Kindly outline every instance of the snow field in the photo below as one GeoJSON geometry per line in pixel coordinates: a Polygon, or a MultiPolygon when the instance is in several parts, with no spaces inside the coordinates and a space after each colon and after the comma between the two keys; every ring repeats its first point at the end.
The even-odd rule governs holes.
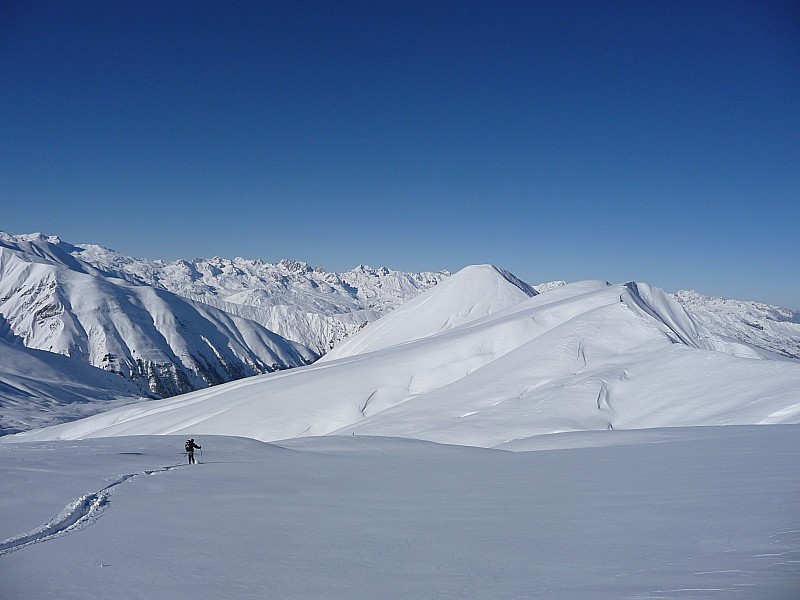
{"type": "Polygon", "coordinates": [[[563,436],[584,447],[531,452],[507,452],[396,439],[349,436],[297,439],[274,445],[239,438],[198,437],[206,463],[149,475],[143,473],[178,464],[183,438],[173,436],[105,438],[75,442],[0,444],[0,476],[14,485],[1,488],[3,537],[46,522],[74,498],[97,491],[127,474],[138,474],[115,486],[104,511],[89,527],[0,555],[0,594],[4,598],[246,598],[791,598],[800,583],[800,520],[796,500],[800,492],[800,464],[796,459],[800,427],[791,425],[616,431],[546,436],[554,447],[563,436]],[[68,472],[55,471],[54,455],[68,472]]]}

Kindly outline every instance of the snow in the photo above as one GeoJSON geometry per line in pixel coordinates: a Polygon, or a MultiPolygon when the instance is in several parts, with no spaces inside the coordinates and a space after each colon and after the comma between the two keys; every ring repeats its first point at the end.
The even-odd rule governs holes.
{"type": "Polygon", "coordinates": [[[338,345],[321,359],[326,362],[340,357],[371,352],[402,343],[431,336],[470,322],[512,306],[536,294],[534,290],[509,273],[491,265],[477,265],[464,268],[458,275],[440,283],[434,293],[417,296],[370,326],[368,333],[354,336],[338,345]]]}
{"type": "Polygon", "coordinates": [[[89,401],[125,398],[129,401],[148,395],[166,396],[250,375],[309,363],[317,356],[306,347],[281,337],[254,322],[161,290],[95,274],[76,261],[59,240],[34,237],[12,241],[0,237],[0,337],[9,344],[0,345],[0,379],[6,384],[0,387],[0,429],[19,428],[34,420],[41,422],[35,406],[26,416],[23,409],[30,395],[27,385],[16,386],[14,367],[23,361],[12,357],[18,347],[38,364],[56,362],[35,354],[37,350],[69,358],[72,367],[60,366],[61,380],[71,391],[59,394],[58,385],[37,387],[36,400],[45,400],[58,411],[49,417],[74,418],[82,412],[69,410],[89,401]],[[103,379],[102,390],[88,390],[76,404],[80,384],[69,372],[74,371],[90,387],[97,387],[96,382],[103,379]],[[99,373],[91,374],[87,366],[124,378],[126,382],[112,382],[99,373]]]}
{"type": "Polygon", "coordinates": [[[71,442],[0,443],[0,585],[2,598],[265,598],[739,598],[784,599],[793,597],[800,585],[800,518],[795,501],[800,493],[799,426],[786,425],[613,431],[543,436],[550,440],[579,435],[572,448],[517,452],[440,445],[410,440],[354,436],[300,439],[271,444],[235,437],[194,436],[203,447],[203,464],[182,465],[182,436],[117,437],[71,442]]]}
{"type": "Polygon", "coordinates": [[[102,246],[83,244],[71,245],[54,236],[35,234],[13,236],[0,232],[0,245],[28,255],[44,257],[51,262],[79,272],[105,278],[121,279],[137,285],[147,285],[257,322],[267,329],[310,348],[319,355],[367,323],[448,277],[448,271],[415,273],[406,273],[385,268],[375,269],[363,265],[344,273],[329,273],[300,261],[282,260],[275,264],[238,257],[232,260],[217,257],[169,262],[129,257],[102,246]]]}
{"type": "MultiPolygon", "coordinates": [[[[646,283],[558,282],[535,289],[499,268],[480,264],[460,271],[363,329],[315,364],[242,379],[167,399],[133,403],[76,421],[0,437],[0,596],[4,598],[555,598],[792,598],[800,587],[800,462],[800,363],[708,325],[663,291],[646,283]],[[203,446],[197,466],[184,465],[183,441],[192,436],[203,446]]],[[[55,237],[9,238],[0,232],[0,266],[15,279],[5,279],[0,337],[2,418],[22,423],[26,403],[42,424],[69,401],[88,413],[125,392],[107,378],[130,381],[67,357],[25,347],[14,327],[31,318],[30,335],[54,342],[75,337],[91,321],[124,343],[151,327],[167,342],[146,351],[187,353],[198,330],[212,353],[239,352],[277,338],[256,324],[156,288],[108,278],[86,261],[68,269],[74,251],[55,237]],[[51,328],[53,291],[74,318],[51,328]],[[196,313],[206,325],[189,327],[180,329],[196,313]],[[131,320],[126,304],[151,317],[131,320]],[[29,282],[23,295],[13,282],[29,282]]],[[[218,260],[184,266],[207,269],[231,287],[249,263],[218,260]]],[[[286,275],[309,271],[308,265],[286,261],[276,267],[286,275]]],[[[130,266],[127,260],[114,256],[103,268],[130,266]]],[[[387,276],[362,266],[360,278],[387,276]]]]}
{"type": "Polygon", "coordinates": [[[20,344],[13,344],[0,338],[0,435],[42,427],[94,414],[129,403],[138,398],[140,390],[134,383],[111,373],[71,360],[64,356],[44,351],[26,348],[20,344]]]}
{"type": "Polygon", "coordinates": [[[71,420],[109,407],[144,397],[167,397],[250,375],[309,364],[336,343],[407,299],[447,278],[449,273],[408,273],[362,266],[342,274],[327,273],[297,261],[284,260],[276,264],[238,258],[231,260],[219,258],[172,262],[131,258],[100,246],[70,244],[53,235],[27,234],[14,236],[0,231],[0,337],[15,345],[70,357],[74,368],[93,385],[102,376],[87,374],[86,364],[128,379],[127,383],[111,382],[101,390],[90,390],[76,403],[75,394],[81,395],[68,371],[61,377],[71,392],[61,395],[54,385],[37,397],[53,409],[44,416],[35,401],[26,414],[27,386],[16,387],[5,368],[11,362],[7,348],[0,348],[0,375],[9,385],[0,386],[0,433],[71,420]],[[101,399],[94,412],[88,405],[101,399]]]}
{"type": "MultiPolygon", "coordinates": [[[[575,297],[581,287],[605,289],[607,282],[554,282],[531,286],[491,264],[470,266],[454,277],[446,273],[407,273],[361,266],[342,274],[328,273],[299,261],[283,260],[275,264],[241,258],[164,261],[131,258],[97,245],[73,245],[55,236],[32,234],[13,236],[0,231],[0,337],[11,344],[0,347],[0,433],[71,420],[145,397],[166,397],[249,375],[306,364],[325,351],[323,364],[420,342],[454,331],[463,340],[467,323],[482,329],[482,320],[507,310],[515,311],[537,293],[546,297],[538,306],[553,305],[554,311],[534,315],[540,325],[552,319],[558,331],[572,335],[554,307],[559,298],[575,297]],[[46,386],[14,371],[25,359],[47,371],[46,386]],[[117,381],[83,368],[87,364],[128,381],[117,381]],[[71,358],[71,363],[48,359],[38,350],[71,358]],[[419,293],[441,287],[437,294],[419,293]]],[[[706,298],[690,291],[668,296],[649,284],[632,282],[611,290],[643,324],[656,322],[668,340],[684,346],[748,358],[763,358],[796,364],[800,347],[800,326],[796,312],[755,303],[706,298]]],[[[410,356],[403,356],[400,364],[410,367],[382,382],[369,376],[364,380],[373,388],[349,390],[345,375],[334,388],[343,390],[345,407],[328,407],[329,423],[306,419],[300,431],[319,432],[355,424],[362,417],[430,392],[439,384],[448,385],[495,360],[515,343],[545,332],[519,320],[514,335],[494,326],[473,334],[478,345],[455,350],[454,360],[447,364],[446,350],[420,349],[419,357],[432,355],[430,367],[411,364],[410,356]],[[491,340],[494,331],[510,340],[491,340]]],[[[569,369],[565,355],[556,377],[525,383],[514,375],[512,389],[526,403],[559,396],[558,386],[571,391],[583,378],[585,395],[604,398],[633,372],[628,370],[586,380],[586,369],[569,369]]],[[[580,419],[558,425],[563,429],[620,425],[607,415],[588,423],[585,412],[580,419]]],[[[757,422],[794,418],[792,403],[762,413],[757,422]]],[[[486,406],[479,405],[458,411],[458,417],[480,420],[486,406]]],[[[297,433],[297,429],[277,428],[266,436],[297,433]]],[[[585,358],[587,346],[578,342],[575,355],[585,358]]],[[[617,334],[603,325],[603,334],[610,339],[617,334]]],[[[535,431],[551,432],[556,425],[545,425],[535,431]]],[[[457,435],[433,439],[459,442],[457,435]]],[[[495,392],[491,403],[500,406],[502,399],[495,392]]],[[[751,402],[736,392],[733,401],[751,402]]],[[[671,385],[667,369],[661,384],[671,385]]],[[[620,335],[621,348],[628,337],[624,330],[620,335]]],[[[528,359],[538,360],[533,349],[528,359]]]]}
{"type": "Polygon", "coordinates": [[[800,422],[797,391],[800,387],[800,362],[768,360],[744,344],[721,339],[693,321],[680,305],[659,289],[643,284],[610,285],[600,281],[578,282],[532,297],[510,282],[501,271],[486,267],[467,268],[394,312],[358,333],[333,356],[305,367],[249,378],[161,401],[134,404],[71,423],[19,434],[18,439],[78,439],[104,436],[166,434],[240,435],[266,441],[335,433],[413,438],[443,443],[490,447],[554,432],[687,426],[800,422]],[[461,322],[447,325],[456,314],[461,322]]]}
{"type": "Polygon", "coordinates": [[[695,318],[710,330],[719,336],[728,337],[795,359],[800,358],[800,312],[761,303],[732,300],[704,296],[693,291],[680,291],[673,295],[695,318]]]}

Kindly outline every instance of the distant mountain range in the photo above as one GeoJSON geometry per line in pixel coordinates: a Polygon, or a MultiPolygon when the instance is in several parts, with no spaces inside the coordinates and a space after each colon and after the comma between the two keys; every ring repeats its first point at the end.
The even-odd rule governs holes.
{"type": "MultiPolygon", "coordinates": [[[[326,362],[354,349],[365,338],[352,335],[371,323],[372,331],[381,331],[384,347],[473,319],[475,311],[492,310],[509,299],[497,294],[497,278],[469,281],[486,300],[462,307],[457,297],[472,298],[464,289],[452,298],[452,307],[436,312],[435,322],[415,332],[408,317],[402,325],[378,318],[451,278],[447,271],[410,273],[361,266],[343,274],[329,273],[296,261],[264,262],[255,260],[214,258],[170,262],[131,258],[100,246],[68,244],[57,237],[38,234],[14,235],[0,232],[0,387],[0,433],[21,430],[102,410],[115,398],[121,403],[141,396],[166,397],[249,376],[306,365],[327,352],[326,362]]],[[[722,343],[739,348],[742,343],[771,358],[800,358],[800,314],[789,310],[755,303],[707,298],[693,292],[679,292],[673,296],[689,313],[694,322],[722,343]]],[[[504,271],[496,270],[516,291],[531,297],[541,292],[552,293],[565,286],[564,281],[531,286],[504,271]]]]}
{"type": "Polygon", "coordinates": [[[717,335],[730,338],[772,351],[785,357],[800,359],[800,311],[772,306],[761,303],[726,299],[704,296],[693,291],[681,291],[672,295],[695,319],[717,335]]]}

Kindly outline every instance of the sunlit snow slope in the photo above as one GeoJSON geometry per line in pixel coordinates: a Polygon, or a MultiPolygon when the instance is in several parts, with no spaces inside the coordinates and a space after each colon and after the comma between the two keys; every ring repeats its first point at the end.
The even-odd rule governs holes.
{"type": "Polygon", "coordinates": [[[530,297],[501,271],[490,267],[471,267],[453,276],[448,286],[438,286],[390,315],[399,322],[414,324],[406,330],[368,326],[335,358],[293,370],[255,377],[166,400],[128,406],[73,423],[22,434],[21,439],[60,439],[138,434],[225,434],[268,440],[333,433],[396,436],[490,447],[548,432],[700,425],[800,422],[800,363],[768,360],[748,346],[721,339],[695,323],[685,310],[661,290],[642,284],[611,285],[592,281],[567,285],[530,297]]]}
{"type": "Polygon", "coordinates": [[[399,599],[575,600],[579,599],[796,600],[800,582],[800,461],[800,427],[780,425],[597,432],[539,436],[540,447],[574,445],[573,449],[538,452],[506,452],[379,437],[347,436],[291,440],[274,445],[236,437],[200,437],[205,454],[200,464],[188,467],[180,453],[185,438],[174,436],[138,436],[15,445],[8,436],[0,440],[0,596],[5,600],[57,599],[206,600],[253,598],[290,600],[399,599]]]}
{"type": "MultiPolygon", "coordinates": [[[[198,302],[193,302],[163,290],[108,277],[78,262],[56,241],[26,240],[0,236],[0,335],[8,341],[68,357],[77,363],[86,364],[114,373],[140,384],[140,392],[167,396],[254,374],[306,364],[315,358],[315,354],[300,344],[287,340],[256,323],[198,302]]],[[[0,389],[0,408],[6,395],[0,389]]]]}

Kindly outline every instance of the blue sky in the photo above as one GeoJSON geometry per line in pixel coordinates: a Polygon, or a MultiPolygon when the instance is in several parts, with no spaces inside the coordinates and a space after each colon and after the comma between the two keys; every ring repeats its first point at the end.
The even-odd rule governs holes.
{"type": "Polygon", "coordinates": [[[97,243],[134,256],[169,259],[213,256],[300,260],[341,272],[361,263],[410,271],[451,269],[490,261],[533,283],[556,279],[642,280],[672,291],[681,289],[800,308],[800,8],[792,2],[377,2],[32,2],[12,0],[0,6],[0,229],[13,233],[45,232],[75,243],[97,243]]]}

